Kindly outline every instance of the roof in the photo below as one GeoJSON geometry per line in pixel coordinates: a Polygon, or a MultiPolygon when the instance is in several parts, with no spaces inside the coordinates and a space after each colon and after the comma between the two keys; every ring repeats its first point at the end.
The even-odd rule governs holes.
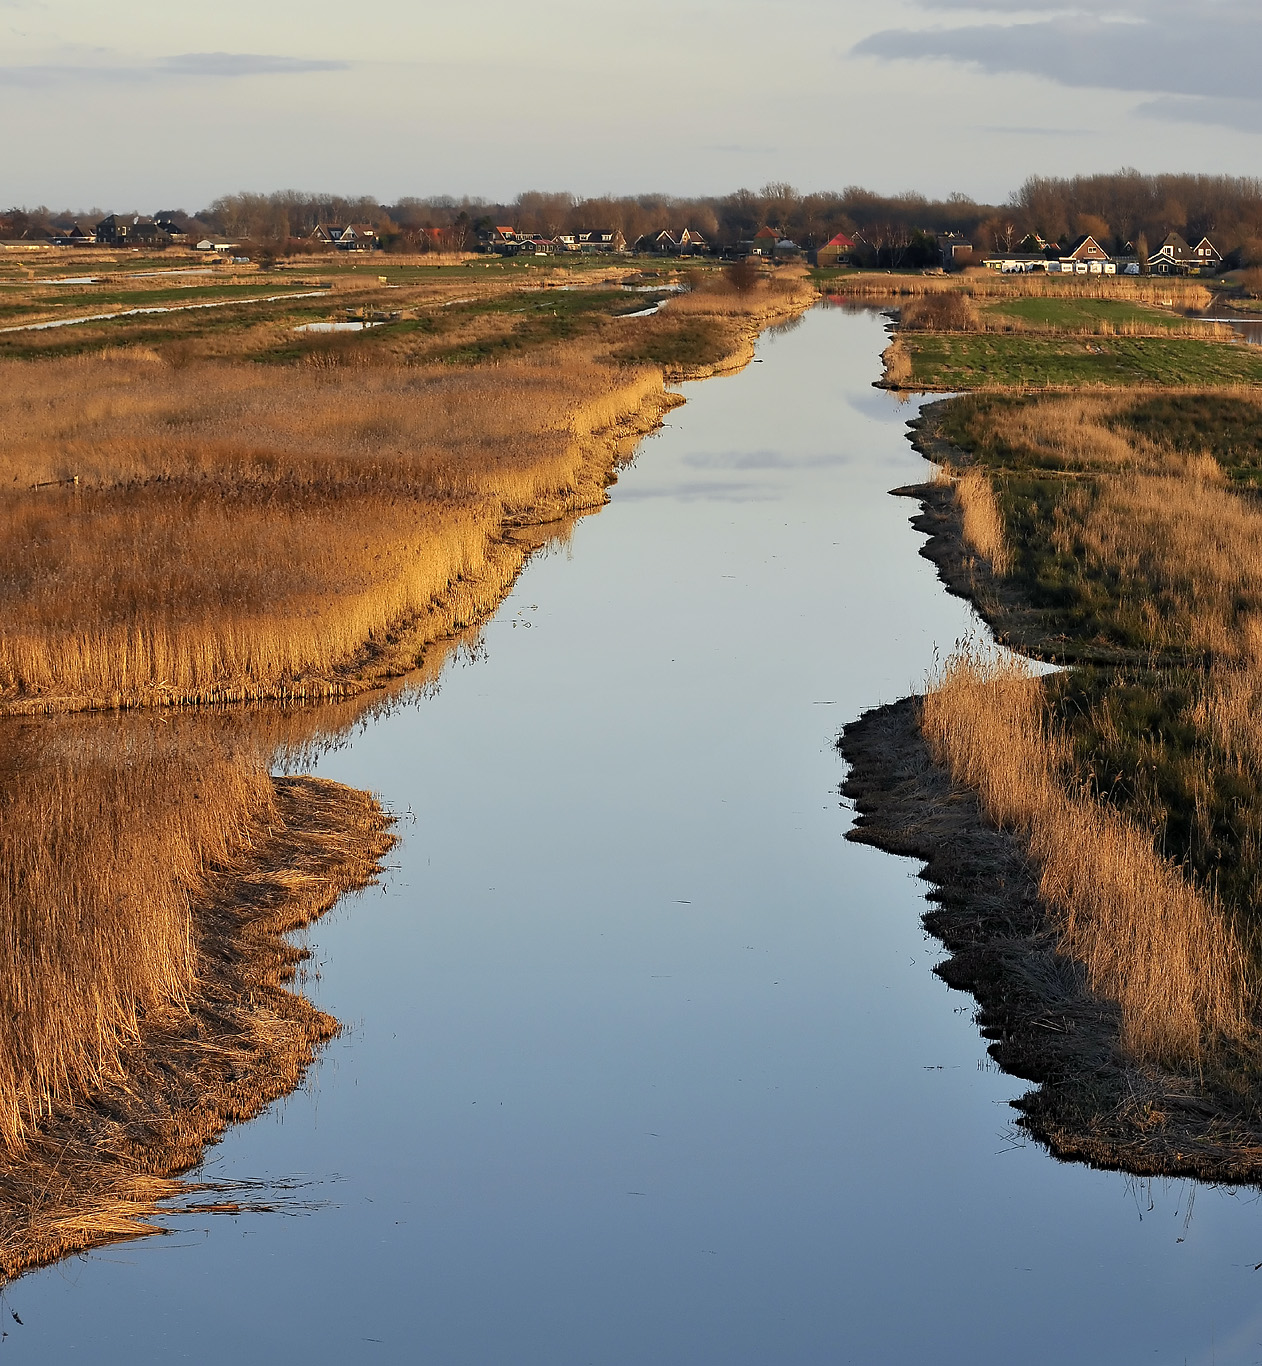
{"type": "Polygon", "coordinates": [[[838,233],[825,244],[828,247],[836,247],[844,249],[849,249],[855,247],[855,242],[850,237],[843,233],[838,233]]]}
{"type": "Polygon", "coordinates": [[[755,234],[754,240],[764,239],[779,240],[779,234],[773,229],[769,227],[764,227],[755,234]]]}

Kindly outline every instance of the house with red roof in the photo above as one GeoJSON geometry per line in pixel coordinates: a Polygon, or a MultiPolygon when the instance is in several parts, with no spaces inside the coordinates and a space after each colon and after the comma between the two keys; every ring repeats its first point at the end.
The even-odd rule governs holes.
{"type": "Polygon", "coordinates": [[[856,244],[854,240],[846,234],[839,232],[825,244],[816,250],[815,257],[815,264],[819,266],[837,266],[855,250],[856,244]]]}

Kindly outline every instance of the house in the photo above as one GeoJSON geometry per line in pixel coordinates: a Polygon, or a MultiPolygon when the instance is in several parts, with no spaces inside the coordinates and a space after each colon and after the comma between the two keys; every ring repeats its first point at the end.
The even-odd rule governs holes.
{"type": "Polygon", "coordinates": [[[96,240],[94,233],[86,233],[76,221],[70,230],[61,232],[55,235],[52,240],[55,245],[68,246],[85,246],[95,244],[96,240]]]}
{"type": "Polygon", "coordinates": [[[774,254],[779,235],[774,228],[764,227],[755,234],[750,245],[750,255],[770,256],[774,254]]]}
{"type": "Polygon", "coordinates": [[[677,254],[679,247],[677,236],[668,230],[664,229],[659,231],[647,233],[638,238],[635,244],[636,253],[677,254]]]}
{"type": "Polygon", "coordinates": [[[170,244],[172,235],[151,218],[140,216],[119,216],[111,214],[97,224],[95,230],[96,239],[99,244],[113,246],[139,246],[162,247],[170,244]]]}
{"type": "Polygon", "coordinates": [[[957,233],[949,232],[937,236],[936,242],[941,258],[941,264],[947,268],[965,263],[972,258],[973,244],[957,233]]]}
{"type": "Polygon", "coordinates": [[[228,255],[236,250],[238,244],[231,242],[206,238],[199,241],[194,249],[201,252],[214,252],[220,255],[228,255]]]}
{"type": "Polygon", "coordinates": [[[1223,259],[1221,253],[1217,250],[1208,237],[1204,236],[1193,250],[1193,255],[1202,269],[1207,267],[1212,270],[1216,270],[1221,266],[1223,259]]]}
{"type": "Polygon", "coordinates": [[[620,252],[626,249],[626,240],[624,234],[618,229],[608,230],[585,231],[577,233],[578,249],[583,252],[620,252]]]}
{"type": "Polygon", "coordinates": [[[311,240],[325,243],[339,250],[352,251],[376,250],[380,245],[379,236],[374,228],[365,224],[353,224],[345,226],[330,225],[319,223],[310,235],[311,240]]]}
{"type": "Polygon", "coordinates": [[[512,225],[497,225],[479,234],[480,245],[483,250],[504,255],[516,253],[520,239],[517,231],[512,225]]]}
{"type": "Polygon", "coordinates": [[[1091,235],[1083,235],[1077,239],[1067,255],[1060,258],[1062,262],[1068,261],[1077,262],[1106,261],[1111,259],[1109,253],[1102,248],[1091,235]]]}
{"type": "Polygon", "coordinates": [[[348,225],[342,232],[337,242],[337,249],[351,251],[367,251],[379,249],[380,244],[379,235],[374,227],[361,223],[348,225]]]}
{"type": "Polygon", "coordinates": [[[855,249],[856,244],[853,239],[844,233],[839,232],[815,252],[815,263],[819,266],[837,266],[843,258],[847,258],[855,249]]]}
{"type": "Polygon", "coordinates": [[[1170,232],[1162,245],[1150,258],[1149,266],[1153,274],[1165,274],[1213,273],[1221,266],[1223,258],[1207,236],[1202,238],[1194,249],[1176,232],[1170,232]]]}

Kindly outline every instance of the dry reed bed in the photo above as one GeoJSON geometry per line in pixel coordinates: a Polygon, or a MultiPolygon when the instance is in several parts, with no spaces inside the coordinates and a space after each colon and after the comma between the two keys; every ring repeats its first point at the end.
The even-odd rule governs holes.
{"type": "MultiPolygon", "coordinates": [[[[649,429],[672,402],[659,364],[613,364],[607,354],[629,334],[616,320],[589,341],[538,345],[525,356],[472,369],[403,365],[371,357],[364,348],[333,349],[334,365],[276,367],[164,359],[144,349],[39,363],[0,362],[0,539],[10,551],[0,572],[0,711],[330,696],[413,666],[422,647],[490,611],[519,572],[526,552],[505,529],[600,505],[624,441],[649,429]]],[[[719,278],[674,301],[669,318],[645,320],[669,331],[676,315],[709,324],[724,356],[693,368],[698,375],[739,365],[752,353],[752,337],[767,323],[799,311],[815,297],[801,279],[779,278],[739,292],[719,278]]]]}
{"type": "MultiPolygon", "coordinates": [[[[71,866],[59,899],[39,906],[45,920],[37,953],[21,941],[4,944],[3,999],[8,1017],[20,992],[23,1016],[9,1024],[5,1048],[17,1047],[25,1076],[6,1057],[5,1135],[0,1162],[0,1275],[6,1277],[88,1246],[152,1232],[159,1201],[208,1193],[205,1211],[241,1209],[243,1203],[203,1185],[188,1187],[173,1178],[197,1164],[226,1125],[249,1118],[296,1086],[319,1045],[337,1032],[337,1022],[285,987],[302,955],[281,936],[320,915],[345,891],[373,880],[381,856],[392,842],[381,811],[369,796],[317,779],[268,779],[259,754],[238,756],[239,779],[256,779],[268,816],[249,824],[229,799],[190,785],[224,778],[224,765],[204,769],[200,749],[222,750],[223,734],[189,735],[189,720],[214,731],[223,718],[201,716],[182,720],[179,738],[159,735],[151,718],[129,718],[132,742],[121,747],[118,773],[105,789],[105,823],[127,827],[128,885],[109,888],[109,903],[101,905],[100,842],[81,828],[102,810],[60,811],[57,830],[27,829],[30,842],[55,845],[71,866]],[[186,827],[177,855],[204,865],[177,887],[164,867],[171,847],[162,843],[173,821],[186,827]],[[192,808],[211,804],[235,842],[223,862],[212,861],[223,841],[196,842],[208,824],[192,808]],[[151,828],[153,782],[182,776],[186,786],[161,793],[180,815],[151,828]],[[178,956],[183,981],[174,982],[158,951],[168,925],[185,941],[178,956]],[[148,1007],[142,1017],[106,1031],[104,1017],[131,1009],[136,993],[148,1007]],[[90,986],[67,992],[63,968],[71,964],[90,986]],[[126,958],[125,976],[100,972],[102,956],[114,965],[126,958]],[[150,944],[155,909],[167,913],[150,944]],[[51,1043],[57,1056],[38,1053],[51,1043]]],[[[38,890],[19,888],[6,910],[20,919],[38,890]]],[[[42,775],[61,768],[64,755],[49,754],[42,775]]],[[[50,786],[66,787],[58,770],[50,786]]]]}
{"type": "MultiPolygon", "coordinates": [[[[978,308],[973,294],[961,290],[924,294],[913,298],[901,307],[899,318],[900,328],[911,331],[1070,336],[1075,337],[1116,336],[1155,338],[1194,337],[1204,340],[1234,341],[1238,337],[1229,325],[1193,319],[1174,320],[1167,313],[1154,314],[1151,320],[1132,319],[1122,322],[1100,319],[1074,326],[1051,322],[1038,322],[978,308]]],[[[1124,302],[1140,302],[1132,298],[1124,302]]]]}
{"type": "Polygon", "coordinates": [[[614,453],[605,433],[650,425],[667,404],[659,372],[646,367],[614,369],[564,352],[455,375],[393,368],[349,373],[220,365],[174,369],[136,357],[0,366],[0,451],[12,476],[0,498],[0,537],[11,552],[0,575],[0,608],[7,625],[0,647],[0,697],[13,706],[80,696],[109,701],[295,695],[337,688],[336,674],[418,618],[436,614],[438,635],[459,627],[497,600],[520,567],[523,553],[501,536],[505,524],[600,503],[614,453]],[[77,477],[80,483],[30,487],[77,477]]]}
{"type": "Polygon", "coordinates": [[[951,276],[920,276],[867,273],[849,276],[838,283],[850,297],[894,298],[956,293],[980,300],[1020,297],[1080,298],[1175,306],[1181,309],[1199,310],[1208,307],[1214,295],[1206,286],[1189,280],[1146,277],[1057,277],[1040,274],[1003,276],[987,270],[951,276]]]}
{"type": "MultiPolygon", "coordinates": [[[[148,1233],[157,1202],[189,1193],[174,1177],[199,1162],[206,1142],[292,1087],[336,1023],[286,987],[303,955],[280,936],[318,917],[343,891],[370,883],[391,840],[388,819],[369,795],[313,778],[270,777],[272,768],[300,766],[362,716],[389,704],[381,695],[316,707],[264,707],[160,716],[133,712],[107,718],[58,717],[0,722],[0,1278],[94,1243],[148,1233]]],[[[394,688],[405,695],[432,686],[450,655],[477,644],[467,633],[432,652],[423,671],[394,688]]]]}
{"type": "Polygon", "coordinates": [[[1067,775],[1067,746],[1049,727],[1041,686],[1021,661],[966,650],[951,657],[932,682],[923,704],[922,727],[936,757],[961,781],[977,791],[988,814],[1002,828],[1018,831],[1027,840],[1043,899],[1057,916],[1064,950],[1085,965],[1091,990],[1120,1004],[1123,1049],[1140,1061],[1179,1066],[1203,1063],[1219,1044],[1246,1037],[1253,1005],[1245,955],[1222,910],[1155,852],[1149,835],[1073,786],[1067,775]]]}

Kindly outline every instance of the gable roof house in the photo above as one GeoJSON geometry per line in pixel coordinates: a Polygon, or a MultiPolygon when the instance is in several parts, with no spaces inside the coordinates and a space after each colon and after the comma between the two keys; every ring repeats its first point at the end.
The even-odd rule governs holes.
{"type": "Polygon", "coordinates": [[[52,239],[55,245],[70,246],[83,246],[95,244],[96,238],[94,233],[85,232],[76,220],[70,231],[64,231],[56,235],[52,239]]]}
{"type": "Polygon", "coordinates": [[[157,246],[169,245],[172,235],[151,218],[136,215],[122,216],[110,214],[96,225],[95,232],[97,242],[102,245],[157,246]]]}
{"type": "Polygon", "coordinates": [[[1076,239],[1067,256],[1062,257],[1061,261],[1103,261],[1111,259],[1108,252],[1103,249],[1089,233],[1076,239]]]}
{"type": "Polygon", "coordinates": [[[517,229],[510,225],[497,225],[479,233],[479,245],[483,250],[500,254],[510,254],[515,251],[520,240],[517,229]]]}
{"type": "Polygon", "coordinates": [[[842,258],[854,250],[856,245],[853,239],[846,234],[840,232],[815,251],[815,263],[819,266],[836,266],[842,258]]]}
{"type": "Polygon", "coordinates": [[[380,244],[376,230],[367,224],[354,224],[341,226],[318,223],[310,235],[310,239],[328,244],[339,250],[376,250],[380,244]]]}
{"type": "Polygon", "coordinates": [[[585,252],[622,252],[626,246],[625,236],[619,229],[584,231],[577,234],[579,250],[585,252]]]}
{"type": "Polygon", "coordinates": [[[635,244],[635,250],[639,253],[658,253],[675,254],[679,248],[678,240],[674,234],[668,230],[664,229],[659,231],[647,233],[638,238],[635,244]]]}
{"type": "Polygon", "coordinates": [[[1192,249],[1194,257],[1199,265],[1204,269],[1216,270],[1222,263],[1223,257],[1207,236],[1203,236],[1200,242],[1192,249]]]}
{"type": "Polygon", "coordinates": [[[1157,274],[1180,274],[1212,272],[1220,266],[1223,258],[1207,237],[1203,237],[1194,249],[1176,232],[1171,232],[1156,252],[1151,255],[1149,263],[1150,270],[1157,274]]]}

